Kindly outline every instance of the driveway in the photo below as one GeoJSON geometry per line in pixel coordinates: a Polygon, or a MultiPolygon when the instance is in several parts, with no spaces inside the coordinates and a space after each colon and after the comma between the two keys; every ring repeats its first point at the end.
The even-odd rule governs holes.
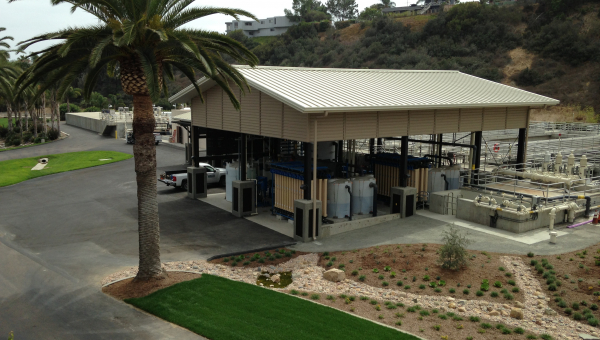
{"type": "MultiPolygon", "coordinates": [[[[17,339],[201,339],[197,335],[136,310],[101,293],[99,283],[102,278],[112,273],[137,264],[138,256],[136,184],[133,159],[112,164],[42,177],[0,189],[0,339],[13,330],[17,339]]],[[[245,250],[290,242],[290,238],[197,200],[186,199],[185,193],[159,184],[158,192],[161,232],[161,252],[163,261],[203,259],[216,254],[245,250]]],[[[132,153],[132,147],[121,140],[108,139],[89,131],[63,125],[62,130],[72,135],[68,139],[45,145],[0,153],[0,160],[39,156],[47,154],[91,150],[111,150],[132,153]]],[[[170,147],[159,145],[157,149],[158,170],[182,164],[184,156],[183,151],[170,147]]],[[[220,187],[210,191],[223,191],[220,187]]]]}

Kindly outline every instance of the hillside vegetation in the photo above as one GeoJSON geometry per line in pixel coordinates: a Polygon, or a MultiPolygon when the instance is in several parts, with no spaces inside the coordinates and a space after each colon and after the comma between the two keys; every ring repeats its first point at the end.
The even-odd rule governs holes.
{"type": "Polygon", "coordinates": [[[274,39],[259,42],[246,38],[239,31],[236,38],[252,50],[259,58],[262,65],[352,68],[424,69],[452,69],[518,87],[558,99],[564,104],[576,108],[592,107],[599,111],[600,59],[600,7],[596,2],[571,0],[543,0],[533,5],[503,7],[472,2],[454,6],[448,11],[437,15],[409,17],[382,17],[369,22],[357,23],[343,29],[325,28],[317,23],[302,23],[292,27],[284,34],[274,39]]]}

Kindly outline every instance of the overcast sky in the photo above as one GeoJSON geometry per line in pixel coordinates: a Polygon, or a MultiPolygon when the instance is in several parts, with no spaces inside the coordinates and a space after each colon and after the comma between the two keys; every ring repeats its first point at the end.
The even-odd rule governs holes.
{"type": "MultiPolygon", "coordinates": [[[[12,46],[19,42],[40,34],[56,31],[67,27],[97,24],[97,20],[92,16],[81,10],[71,14],[69,5],[65,4],[57,6],[52,6],[49,0],[19,0],[9,4],[6,0],[0,0],[0,27],[5,27],[7,31],[1,32],[0,36],[10,35],[15,38],[12,46]]],[[[193,6],[205,6],[238,8],[246,10],[261,18],[284,15],[284,8],[291,8],[292,0],[196,0],[193,6]]],[[[225,15],[213,15],[186,25],[190,27],[221,32],[225,31],[225,22],[231,20],[225,15]]],[[[356,0],[359,6],[359,11],[379,1],[378,0],[356,0]]],[[[47,46],[41,44],[32,46],[29,50],[34,50],[47,46]]],[[[407,1],[396,0],[397,5],[407,5],[407,1]]],[[[409,1],[413,3],[417,1],[409,1]]]]}

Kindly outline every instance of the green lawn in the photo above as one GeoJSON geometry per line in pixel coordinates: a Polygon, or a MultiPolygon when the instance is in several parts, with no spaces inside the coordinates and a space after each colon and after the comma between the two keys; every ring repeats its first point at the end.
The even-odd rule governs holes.
{"type": "Polygon", "coordinates": [[[353,316],[328,307],[259,287],[214,276],[203,274],[201,278],[180,283],[158,291],[145,297],[125,300],[126,302],[166,320],[186,328],[196,333],[213,340],[232,339],[258,339],[262,340],[275,339],[308,339],[312,340],[323,339],[387,339],[416,340],[416,337],[353,316]]]}
{"type": "Polygon", "coordinates": [[[15,184],[30,179],[52,174],[102,165],[128,159],[134,156],[124,153],[112,151],[85,151],[83,152],[77,152],[49,155],[31,158],[18,159],[14,160],[0,161],[0,187],[15,184]],[[38,162],[39,158],[45,157],[49,159],[49,163],[44,169],[36,171],[31,170],[38,162]],[[110,159],[105,161],[100,161],[100,159],[110,159]]]}
{"type": "MultiPolygon", "coordinates": [[[[0,126],[7,127],[8,125],[8,118],[0,118],[0,126]]],[[[15,118],[13,118],[13,123],[15,122],[15,118]]]]}

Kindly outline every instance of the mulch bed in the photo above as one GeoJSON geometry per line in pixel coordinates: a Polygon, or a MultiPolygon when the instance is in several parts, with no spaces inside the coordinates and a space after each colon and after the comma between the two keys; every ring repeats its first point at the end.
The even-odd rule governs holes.
{"type": "MultiPolygon", "coordinates": [[[[596,319],[600,319],[600,295],[600,243],[581,250],[558,255],[523,257],[524,262],[530,264],[532,260],[537,261],[538,265],[543,267],[541,274],[532,266],[533,272],[537,277],[547,295],[553,297],[549,304],[552,308],[563,315],[573,319],[576,312],[584,316],[584,310],[591,313],[596,319]],[[561,306],[559,301],[555,301],[556,297],[562,299],[566,305],[561,306]],[[544,275],[556,277],[554,282],[548,280],[544,275]],[[542,259],[546,260],[551,267],[543,266],[542,259]],[[579,303],[578,310],[573,309],[573,303],[579,303]],[[551,287],[552,282],[556,288],[551,287]]],[[[580,322],[588,324],[587,318],[584,317],[580,322]]]]}
{"type": "Polygon", "coordinates": [[[143,297],[159,290],[181,282],[195,279],[201,277],[201,274],[182,272],[168,272],[168,276],[164,279],[152,280],[141,282],[133,282],[133,278],[126,279],[102,288],[103,292],[120,300],[143,297]]]}
{"type": "Polygon", "coordinates": [[[488,320],[470,321],[467,317],[462,320],[456,320],[450,315],[445,321],[439,317],[443,312],[434,313],[434,310],[427,310],[429,315],[422,316],[419,310],[412,312],[407,311],[407,307],[395,306],[395,309],[388,309],[383,300],[378,302],[380,310],[376,309],[377,305],[372,305],[369,300],[363,301],[356,297],[355,301],[347,303],[344,297],[334,296],[335,300],[328,300],[327,295],[321,294],[317,300],[312,299],[310,294],[306,296],[296,295],[299,297],[367,318],[411,333],[426,339],[457,339],[462,340],[470,338],[477,339],[516,339],[525,340],[527,335],[535,334],[527,331],[523,334],[514,333],[514,327],[503,325],[510,330],[512,334],[503,334],[501,329],[496,329],[497,323],[492,323],[488,320]],[[486,329],[482,329],[482,323],[487,323],[493,327],[486,329]],[[402,325],[395,325],[399,320],[402,325]],[[439,330],[433,328],[439,325],[439,330]]]}
{"type": "Polygon", "coordinates": [[[322,253],[318,264],[326,269],[341,268],[345,270],[347,278],[376,287],[427,295],[451,296],[460,299],[499,301],[506,301],[502,290],[506,288],[516,301],[523,301],[523,293],[511,291],[515,286],[509,284],[509,280],[515,280],[508,268],[504,271],[498,269],[503,266],[499,258],[505,254],[469,251],[469,263],[467,267],[458,271],[443,269],[438,263],[439,256],[437,252],[441,245],[433,244],[414,244],[412,245],[388,245],[349,251],[322,253]],[[489,291],[483,292],[483,296],[477,296],[476,292],[480,290],[483,279],[489,280],[489,291]],[[429,283],[445,281],[445,285],[440,287],[431,287],[429,283]],[[503,287],[493,287],[496,280],[501,283],[503,287]],[[498,298],[491,297],[492,292],[497,292],[498,298]],[[464,289],[468,290],[468,294],[463,293],[464,289]],[[436,293],[435,288],[441,290],[436,293]],[[410,289],[405,288],[410,285],[410,289]]]}
{"type": "Polygon", "coordinates": [[[284,248],[276,248],[259,252],[246,253],[239,255],[210,260],[209,263],[249,268],[253,268],[267,266],[275,266],[288,261],[301,255],[309,254],[304,252],[300,252],[284,248]]]}

